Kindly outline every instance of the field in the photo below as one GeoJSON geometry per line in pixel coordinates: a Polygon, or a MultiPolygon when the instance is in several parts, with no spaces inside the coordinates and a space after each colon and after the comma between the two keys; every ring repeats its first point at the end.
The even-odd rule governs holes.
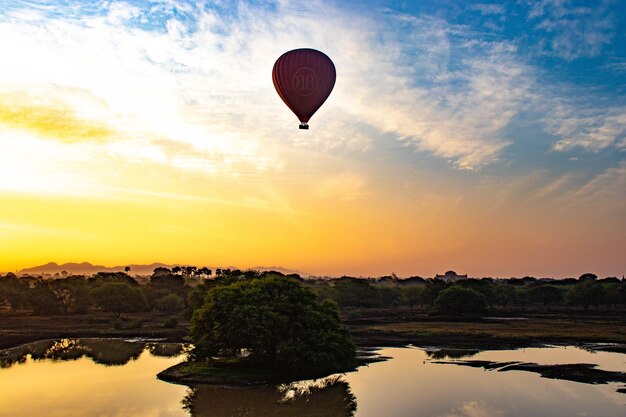
{"type": "MultiPolygon", "coordinates": [[[[573,312],[569,310],[545,312],[508,310],[498,317],[469,320],[445,320],[431,317],[418,311],[412,311],[407,308],[367,309],[342,313],[343,320],[349,328],[357,344],[361,346],[390,346],[412,344],[422,346],[444,346],[464,348],[504,348],[528,346],[544,343],[613,343],[626,344],[626,317],[623,311],[605,311],[573,312]]],[[[161,338],[171,341],[184,341],[187,322],[181,321],[174,326],[166,327],[169,316],[150,313],[134,313],[125,315],[119,322],[109,313],[98,312],[84,315],[75,314],[44,316],[14,313],[3,313],[0,317],[0,349],[42,339],[69,337],[126,337],[161,338]]]]}

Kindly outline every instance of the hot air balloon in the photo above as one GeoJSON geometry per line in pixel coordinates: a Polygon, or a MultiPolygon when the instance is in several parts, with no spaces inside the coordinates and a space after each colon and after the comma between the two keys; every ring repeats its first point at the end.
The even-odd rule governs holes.
{"type": "Polygon", "coordinates": [[[309,129],[308,122],[311,117],[321,106],[329,96],[334,86],[336,78],[335,66],[329,57],[320,51],[312,49],[295,49],[282,54],[275,63],[272,72],[272,77],[274,85],[280,97],[298,118],[301,123],[299,129],[309,129]]]}

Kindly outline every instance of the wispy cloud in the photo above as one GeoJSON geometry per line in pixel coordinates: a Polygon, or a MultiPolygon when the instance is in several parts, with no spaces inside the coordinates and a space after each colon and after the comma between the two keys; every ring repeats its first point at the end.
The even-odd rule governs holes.
{"type": "Polygon", "coordinates": [[[614,28],[612,19],[604,2],[598,5],[583,7],[575,4],[569,0],[544,0],[536,2],[532,2],[528,17],[536,23],[535,28],[545,34],[545,39],[540,48],[542,53],[556,56],[570,61],[578,58],[598,56],[605,46],[612,41],[614,34],[614,28]]]}
{"type": "Polygon", "coordinates": [[[472,10],[475,10],[481,13],[481,15],[502,15],[506,13],[506,10],[504,6],[499,4],[491,4],[481,3],[479,4],[473,4],[468,7],[472,10]]]}
{"type": "Polygon", "coordinates": [[[252,143],[260,153],[273,154],[264,159],[277,159],[279,137],[295,145],[331,149],[338,147],[366,151],[375,135],[385,131],[419,150],[450,160],[457,167],[471,169],[493,162],[510,142],[501,133],[529,96],[528,69],[517,60],[511,44],[472,41],[464,29],[435,18],[418,18],[388,13],[376,21],[324,2],[302,3],[280,2],[273,8],[259,8],[240,3],[233,14],[223,15],[209,9],[195,10],[194,20],[168,16],[161,30],[140,29],[135,23],[155,18],[155,11],[115,2],[109,5],[101,4],[102,13],[77,17],[34,17],[32,21],[8,18],[0,26],[0,35],[19,40],[19,45],[2,44],[0,54],[15,58],[0,71],[5,82],[27,84],[34,81],[85,90],[104,101],[119,120],[174,141],[199,144],[227,136],[220,144],[240,149],[239,143],[252,143]],[[286,50],[306,45],[323,49],[335,60],[340,77],[335,90],[326,106],[315,117],[309,141],[302,141],[293,128],[294,119],[280,102],[268,80],[274,59],[286,50]],[[323,9],[324,19],[310,18],[323,9]],[[44,61],[47,70],[38,71],[44,61]],[[185,136],[184,131],[196,132],[185,136]]]}
{"type": "Polygon", "coordinates": [[[581,109],[568,104],[559,103],[553,107],[550,113],[550,118],[547,122],[548,131],[560,138],[554,145],[554,149],[558,151],[568,151],[574,148],[580,148],[594,152],[613,147],[620,149],[626,149],[626,107],[599,108],[591,109],[585,108],[581,109]]]}
{"type": "Polygon", "coordinates": [[[621,210],[626,210],[626,201],[624,198],[624,190],[626,190],[626,161],[622,161],[618,166],[609,168],[605,171],[595,176],[574,192],[567,195],[567,197],[571,202],[582,205],[589,204],[594,204],[603,205],[608,210],[618,209],[621,210]]]}
{"type": "Polygon", "coordinates": [[[34,102],[30,102],[21,95],[15,94],[0,95],[0,123],[8,128],[28,130],[44,137],[58,139],[66,142],[85,141],[99,141],[109,139],[113,136],[114,130],[100,121],[96,121],[82,118],[76,115],[74,109],[61,103],[51,104],[41,104],[41,98],[34,102]]]}

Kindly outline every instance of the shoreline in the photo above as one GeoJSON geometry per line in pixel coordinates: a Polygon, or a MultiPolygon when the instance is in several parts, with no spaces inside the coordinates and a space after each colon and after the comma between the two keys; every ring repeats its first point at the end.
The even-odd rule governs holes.
{"type": "MultiPolygon", "coordinates": [[[[626,317],[621,314],[601,315],[595,314],[571,316],[560,313],[534,315],[526,313],[523,320],[504,320],[487,318],[474,320],[456,320],[407,314],[407,311],[373,311],[363,311],[359,319],[344,318],[343,322],[349,330],[356,345],[361,348],[372,347],[387,347],[413,345],[418,346],[440,346],[463,349],[504,349],[528,347],[549,344],[579,345],[593,343],[612,343],[626,345],[626,317]]],[[[17,314],[0,315],[0,350],[14,347],[27,343],[48,339],[71,338],[144,338],[159,339],[169,342],[186,342],[187,322],[182,321],[175,327],[165,327],[165,323],[171,317],[162,315],[130,314],[123,318],[123,326],[116,328],[112,325],[112,316],[105,314],[41,316],[17,314]]]]}

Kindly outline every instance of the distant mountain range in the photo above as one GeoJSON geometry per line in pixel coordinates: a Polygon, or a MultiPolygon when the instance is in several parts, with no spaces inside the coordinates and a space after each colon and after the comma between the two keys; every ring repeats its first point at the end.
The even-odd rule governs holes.
{"type": "MultiPolygon", "coordinates": [[[[62,273],[64,271],[70,274],[77,275],[77,274],[90,275],[100,272],[124,272],[126,267],[130,267],[130,275],[150,275],[156,268],[160,267],[171,268],[175,266],[184,266],[181,264],[165,264],[161,263],[143,264],[133,264],[110,267],[99,265],[94,265],[87,262],[58,264],[54,262],[50,262],[46,264],[20,270],[17,275],[37,275],[62,273]]],[[[305,272],[274,266],[269,267],[261,266],[250,268],[251,269],[261,271],[273,270],[286,274],[291,274],[295,273],[305,277],[312,275],[305,272]]],[[[222,268],[237,269],[233,266],[216,268],[222,268]]],[[[208,267],[214,271],[216,267],[208,267]]]]}

